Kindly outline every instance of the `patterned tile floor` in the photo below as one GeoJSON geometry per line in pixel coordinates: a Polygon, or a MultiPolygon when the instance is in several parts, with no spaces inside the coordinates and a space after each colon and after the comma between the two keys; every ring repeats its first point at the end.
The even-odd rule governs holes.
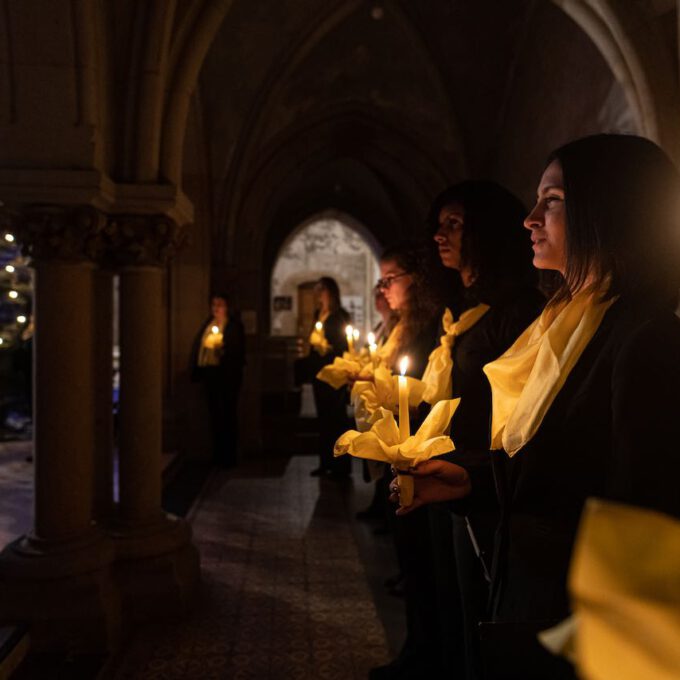
{"type": "Polygon", "coordinates": [[[202,559],[203,586],[201,599],[193,614],[185,622],[146,628],[131,642],[115,673],[116,680],[231,679],[286,680],[365,679],[370,668],[390,660],[385,630],[381,622],[364,566],[366,549],[357,544],[357,533],[368,532],[351,521],[357,503],[352,485],[308,477],[316,458],[295,456],[273,476],[266,469],[217,473],[211,477],[189,516],[202,559]]]}

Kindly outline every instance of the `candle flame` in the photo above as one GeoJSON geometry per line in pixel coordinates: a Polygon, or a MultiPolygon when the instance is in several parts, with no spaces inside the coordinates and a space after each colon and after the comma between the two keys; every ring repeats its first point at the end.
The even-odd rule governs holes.
{"type": "Polygon", "coordinates": [[[357,329],[353,329],[353,337],[356,342],[358,340],[360,335],[360,331],[357,329]]]}
{"type": "Polygon", "coordinates": [[[347,338],[352,338],[353,336],[353,328],[351,325],[347,325],[345,330],[347,338]]]}
{"type": "Polygon", "coordinates": [[[369,332],[367,336],[367,338],[369,345],[375,345],[375,335],[373,332],[369,332]]]}
{"type": "Polygon", "coordinates": [[[403,356],[405,357],[402,357],[399,363],[400,372],[403,377],[405,375],[409,365],[409,360],[408,356],[403,356]]]}
{"type": "Polygon", "coordinates": [[[315,329],[320,333],[323,328],[323,323],[319,321],[318,320],[315,324],[315,329]]]}
{"type": "Polygon", "coordinates": [[[217,325],[213,325],[211,330],[213,334],[218,334],[219,332],[219,328],[217,325]]]}

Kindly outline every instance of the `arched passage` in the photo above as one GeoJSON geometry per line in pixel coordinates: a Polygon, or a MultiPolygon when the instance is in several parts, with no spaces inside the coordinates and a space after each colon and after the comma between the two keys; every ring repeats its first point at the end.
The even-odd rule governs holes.
{"type": "Polygon", "coordinates": [[[270,292],[271,314],[270,333],[274,336],[303,335],[311,323],[313,308],[311,283],[322,276],[330,276],[336,279],[340,287],[343,306],[351,313],[353,322],[360,330],[365,331],[373,327],[375,313],[372,300],[372,292],[378,270],[377,254],[379,247],[369,230],[348,214],[334,210],[328,210],[308,218],[294,230],[282,245],[272,271],[270,292]]]}

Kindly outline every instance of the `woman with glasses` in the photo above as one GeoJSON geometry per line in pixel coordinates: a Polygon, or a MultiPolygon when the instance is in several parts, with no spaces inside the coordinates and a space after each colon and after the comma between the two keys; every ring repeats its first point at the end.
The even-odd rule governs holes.
{"type": "MultiPolygon", "coordinates": [[[[531,235],[534,267],[561,272],[562,284],[539,317],[504,354],[485,368],[492,390],[491,444],[495,486],[502,513],[492,561],[491,617],[495,624],[483,628],[483,655],[489,678],[566,678],[574,676],[566,661],[551,656],[537,643],[536,632],[568,617],[567,574],[578,523],[586,498],[595,496],[680,516],[680,465],[675,432],[680,374],[680,321],[675,313],[680,283],[680,176],[665,154],[650,141],[634,136],[598,135],[573,142],[555,151],[549,158],[538,188],[536,205],[524,222],[531,235]]],[[[434,501],[468,498],[470,503],[483,502],[486,489],[463,467],[444,461],[429,461],[415,470],[415,503],[405,513],[434,501]]],[[[659,560],[651,540],[639,559],[659,560]]]]}
{"type": "MultiPolygon", "coordinates": [[[[389,305],[399,316],[399,321],[381,351],[383,357],[396,373],[400,358],[405,355],[409,357],[408,375],[420,379],[427,363],[428,356],[439,340],[443,292],[440,288],[437,272],[441,267],[433,256],[432,249],[420,244],[406,243],[387,249],[382,255],[380,261],[381,277],[376,286],[382,290],[389,305]]],[[[407,625],[407,637],[397,658],[388,665],[371,669],[371,679],[411,677],[411,671],[425,660],[435,660],[439,646],[439,627],[432,613],[436,608],[436,594],[432,580],[432,567],[427,557],[430,553],[429,527],[426,508],[407,517],[394,519],[393,526],[395,546],[404,589],[407,625]]],[[[437,664],[427,668],[422,677],[437,677],[440,669],[437,664]]],[[[423,413],[411,418],[412,428],[417,428],[423,413]]]]}
{"type": "Polygon", "coordinates": [[[382,291],[389,306],[398,316],[399,320],[385,347],[383,356],[388,364],[396,371],[399,359],[405,355],[409,357],[408,374],[420,379],[427,362],[427,358],[438,337],[442,306],[441,301],[442,297],[432,270],[432,262],[429,250],[423,245],[415,243],[406,243],[389,248],[383,252],[380,261],[381,278],[377,281],[377,288],[382,291]]]}

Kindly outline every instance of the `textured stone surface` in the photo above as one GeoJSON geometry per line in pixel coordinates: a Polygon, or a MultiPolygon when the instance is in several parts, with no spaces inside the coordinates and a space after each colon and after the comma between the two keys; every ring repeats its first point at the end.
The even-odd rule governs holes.
{"type": "Polygon", "coordinates": [[[209,482],[191,515],[196,544],[202,553],[203,593],[194,614],[185,622],[160,625],[141,632],[132,643],[118,671],[116,679],[232,678],[237,679],[332,679],[365,678],[370,667],[389,661],[384,629],[378,617],[349,518],[352,510],[347,505],[347,488],[332,482],[313,480],[307,475],[316,462],[312,457],[294,457],[281,476],[218,473],[209,482]]]}

